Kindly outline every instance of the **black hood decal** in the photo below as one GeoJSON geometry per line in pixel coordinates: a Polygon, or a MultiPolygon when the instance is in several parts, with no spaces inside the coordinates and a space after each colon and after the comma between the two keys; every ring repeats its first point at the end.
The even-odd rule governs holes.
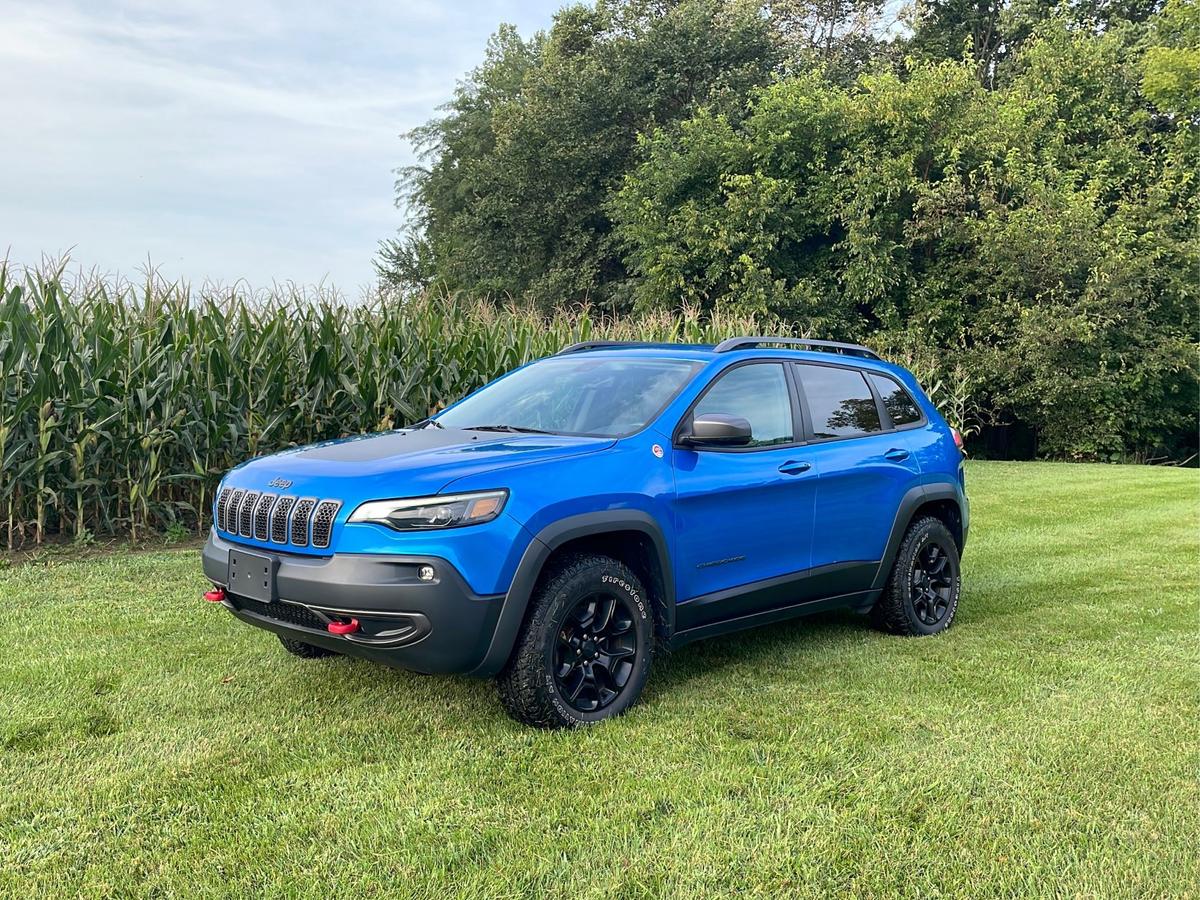
{"type": "Polygon", "coordinates": [[[296,456],[306,459],[346,462],[368,462],[401,455],[460,446],[467,447],[512,439],[513,434],[479,432],[457,429],[431,427],[359,436],[317,445],[296,451],[296,456]]]}

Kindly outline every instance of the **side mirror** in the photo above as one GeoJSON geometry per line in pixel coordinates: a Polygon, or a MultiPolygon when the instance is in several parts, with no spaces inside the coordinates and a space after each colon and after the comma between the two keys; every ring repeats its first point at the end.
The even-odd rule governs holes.
{"type": "Polygon", "coordinates": [[[694,417],[691,433],[680,436],[681,443],[691,446],[706,446],[719,447],[744,446],[752,440],[751,426],[745,418],[724,414],[712,413],[694,417]]]}

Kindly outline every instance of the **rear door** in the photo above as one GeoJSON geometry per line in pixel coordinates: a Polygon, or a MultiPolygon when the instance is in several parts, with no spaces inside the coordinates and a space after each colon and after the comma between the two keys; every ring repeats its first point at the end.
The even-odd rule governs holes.
{"type": "MultiPolygon", "coordinates": [[[[686,428],[695,414],[723,413],[747,419],[754,435],[750,446],[738,448],[697,448],[676,446],[672,449],[676,484],[675,516],[677,531],[677,594],[683,601],[802,571],[808,567],[816,483],[815,470],[803,452],[797,402],[784,361],[765,361],[737,365],[723,372],[697,401],[680,426],[686,428]]],[[[713,603],[710,614],[679,613],[689,624],[738,612],[736,601],[732,610],[724,603],[713,603]]]]}
{"type": "Polygon", "coordinates": [[[894,428],[883,402],[866,373],[852,366],[820,363],[796,363],[794,369],[806,410],[809,444],[806,455],[819,473],[815,502],[815,519],[811,564],[816,573],[827,567],[842,574],[838,582],[846,592],[868,587],[882,558],[901,500],[909,489],[920,483],[920,471],[904,430],[894,428]]]}

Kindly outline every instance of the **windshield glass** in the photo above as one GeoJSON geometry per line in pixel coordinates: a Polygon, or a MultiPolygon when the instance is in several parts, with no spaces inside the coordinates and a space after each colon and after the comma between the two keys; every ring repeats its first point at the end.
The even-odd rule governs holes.
{"type": "Polygon", "coordinates": [[[625,436],[643,428],[683,386],[700,363],[669,359],[572,358],[568,356],[537,361],[485,387],[435,418],[438,424],[452,428],[507,427],[555,433],[611,437],[625,436]]]}

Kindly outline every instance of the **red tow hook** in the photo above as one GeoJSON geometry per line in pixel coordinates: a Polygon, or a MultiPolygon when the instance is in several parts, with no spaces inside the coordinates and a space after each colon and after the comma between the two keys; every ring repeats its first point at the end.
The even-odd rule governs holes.
{"type": "Polygon", "coordinates": [[[204,593],[203,597],[207,602],[219,603],[225,601],[225,593],[222,588],[216,587],[204,593]]]}
{"type": "Polygon", "coordinates": [[[356,618],[351,618],[349,622],[341,622],[335,621],[328,623],[327,628],[328,632],[335,635],[346,635],[351,634],[359,630],[360,624],[356,618]]]}

